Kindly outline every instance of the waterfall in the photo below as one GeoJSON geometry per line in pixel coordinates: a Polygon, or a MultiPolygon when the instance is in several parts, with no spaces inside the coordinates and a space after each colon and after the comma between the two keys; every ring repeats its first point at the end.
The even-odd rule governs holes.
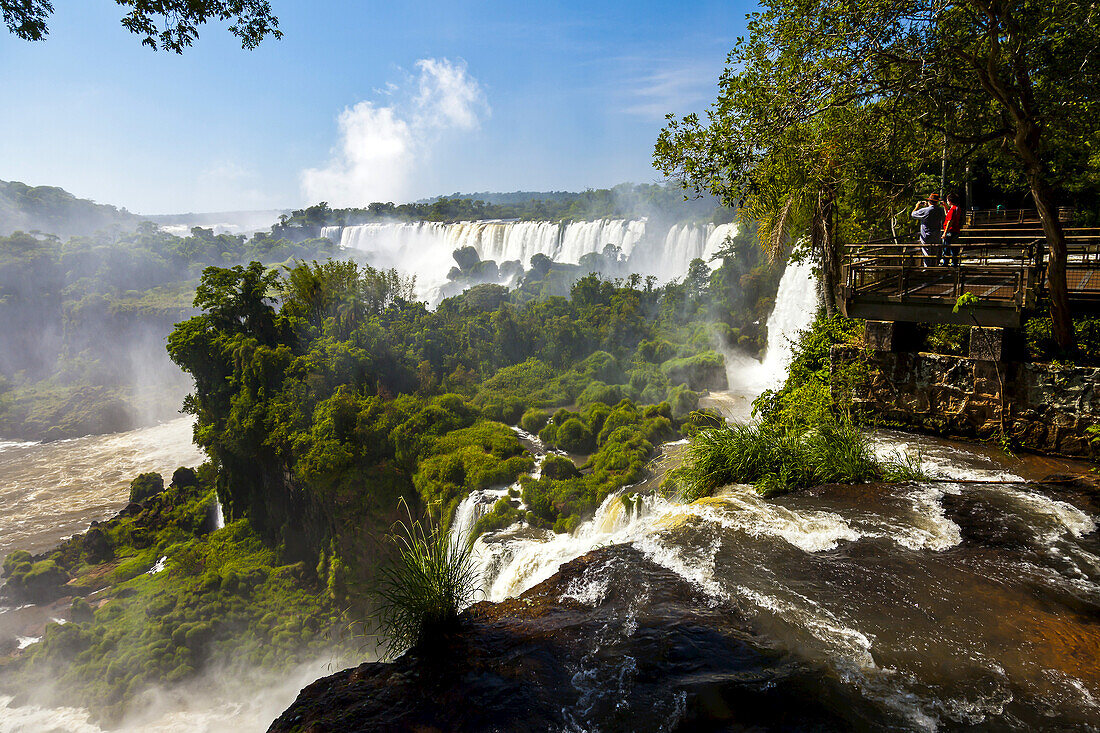
{"type": "Polygon", "coordinates": [[[644,219],[603,219],[571,222],[472,221],[447,224],[434,222],[383,222],[341,227],[335,226],[323,227],[320,234],[346,248],[368,253],[372,265],[417,275],[417,296],[432,303],[437,302],[442,287],[448,282],[447,274],[454,265],[453,250],[468,246],[474,248],[482,260],[518,261],[527,269],[534,254],[542,254],[560,263],[577,264],[586,254],[601,253],[608,244],[617,247],[628,261],[628,270],[643,275],[655,275],[663,282],[684,276],[691,261],[697,257],[709,258],[720,249],[726,237],[736,232],[735,224],[714,225],[676,224],[661,235],[660,228],[644,219]]]}
{"type": "Polygon", "coordinates": [[[786,268],[779,284],[775,304],[767,322],[767,344],[763,359],[758,362],[741,354],[726,353],[727,375],[731,390],[756,398],[764,390],[777,388],[781,385],[792,357],[792,342],[802,330],[806,329],[812,322],[818,306],[818,290],[810,262],[791,262],[786,268]]]}

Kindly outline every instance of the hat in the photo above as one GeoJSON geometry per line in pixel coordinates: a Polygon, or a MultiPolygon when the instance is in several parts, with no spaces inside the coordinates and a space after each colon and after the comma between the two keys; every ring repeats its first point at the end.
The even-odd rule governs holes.
{"type": "Polygon", "coordinates": [[[940,200],[940,196],[936,193],[931,193],[928,197],[929,202],[938,203],[940,200]]]}

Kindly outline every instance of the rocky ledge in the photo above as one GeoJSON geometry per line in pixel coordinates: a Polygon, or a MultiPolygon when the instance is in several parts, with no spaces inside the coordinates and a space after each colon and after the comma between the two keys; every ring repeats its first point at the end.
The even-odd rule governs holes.
{"type": "Polygon", "coordinates": [[[463,613],[461,630],[429,648],[413,649],[391,663],[366,663],[313,682],[271,726],[270,731],[309,733],[348,731],[744,730],[823,731],[861,729],[893,725],[887,713],[869,704],[825,670],[796,657],[757,633],[736,604],[716,601],[629,546],[602,548],[562,566],[557,574],[518,597],[498,604],[480,602],[463,613]]]}

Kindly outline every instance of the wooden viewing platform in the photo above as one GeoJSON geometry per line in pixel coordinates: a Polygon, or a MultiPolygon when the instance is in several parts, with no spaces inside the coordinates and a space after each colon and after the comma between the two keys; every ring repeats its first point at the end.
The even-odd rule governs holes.
{"type": "MultiPolygon", "coordinates": [[[[1020,328],[1024,309],[1034,308],[1045,292],[1047,245],[1035,211],[1015,211],[971,212],[960,237],[961,255],[959,267],[925,266],[918,241],[894,240],[842,245],[841,292],[842,309],[846,316],[874,320],[972,324],[970,312],[952,312],[958,297],[970,291],[980,302],[970,310],[981,325],[1020,328]]],[[[1067,227],[1067,286],[1072,307],[1076,310],[1100,310],[1100,228],[1067,227]]]]}

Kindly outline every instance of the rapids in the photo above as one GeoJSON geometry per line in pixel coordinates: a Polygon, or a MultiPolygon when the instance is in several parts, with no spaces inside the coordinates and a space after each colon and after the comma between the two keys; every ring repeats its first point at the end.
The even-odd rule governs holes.
{"type": "MultiPolygon", "coordinates": [[[[994,451],[936,439],[882,432],[874,437],[879,451],[919,450],[934,481],[888,486],[829,487],[766,500],[747,486],[728,486],[716,495],[687,505],[653,494],[628,503],[615,493],[574,533],[560,535],[519,525],[476,538],[473,554],[484,600],[512,598],[550,577],[562,564],[603,546],[628,544],[714,599],[743,609],[759,632],[808,662],[821,665],[883,711],[884,720],[899,716],[917,731],[975,725],[990,728],[1027,729],[1042,725],[1100,727],[1100,674],[1094,664],[1100,645],[1100,545],[1096,530],[1100,507],[1095,496],[1082,490],[1024,481],[1051,466],[1050,460],[998,457],[994,451]]],[[[464,537],[501,492],[466,500],[456,514],[454,537],[464,537]]],[[[562,596],[595,606],[610,591],[605,579],[575,581],[562,596]]],[[[666,447],[648,484],[626,490],[650,489],[676,457],[678,446],[666,447]]]]}
{"type": "Polygon", "coordinates": [[[139,472],[158,471],[169,481],[172,471],[180,465],[196,467],[206,459],[201,450],[192,443],[192,417],[181,417],[161,424],[120,433],[97,435],[45,443],[0,441],[0,558],[17,548],[37,553],[55,546],[60,540],[86,529],[90,521],[108,519],[126,504],[130,480],[139,472]]]}
{"type": "MultiPolygon", "coordinates": [[[[477,537],[472,550],[482,598],[495,602],[514,597],[552,576],[561,565],[603,546],[628,545],[705,593],[715,603],[731,603],[743,610],[759,632],[799,658],[819,666],[881,712],[881,726],[927,730],[966,727],[1024,730],[1040,727],[1100,729],[1100,674],[1095,663],[1100,651],[1100,503],[1094,491],[1057,483],[1030,483],[1052,472],[1086,474],[1088,465],[1036,457],[1008,457],[991,448],[880,430],[872,439],[879,454],[919,452],[931,480],[920,483],[827,487],[764,500],[749,486],[734,485],[688,505],[648,491],[638,500],[623,502],[623,494],[655,488],[682,448],[674,443],[663,447],[647,482],[609,496],[591,519],[569,535],[517,525],[477,537]]],[[[790,358],[789,339],[809,322],[816,292],[808,269],[792,267],[785,273],[769,328],[769,348],[761,364],[745,359],[730,365],[731,391],[709,397],[729,418],[746,419],[750,400],[761,389],[776,386],[790,358]]],[[[458,509],[451,531],[455,542],[468,538],[480,516],[504,490],[472,494],[458,509]]],[[[595,606],[611,591],[605,576],[575,580],[561,597],[595,606]]],[[[543,447],[528,443],[536,457],[543,447]]]]}

